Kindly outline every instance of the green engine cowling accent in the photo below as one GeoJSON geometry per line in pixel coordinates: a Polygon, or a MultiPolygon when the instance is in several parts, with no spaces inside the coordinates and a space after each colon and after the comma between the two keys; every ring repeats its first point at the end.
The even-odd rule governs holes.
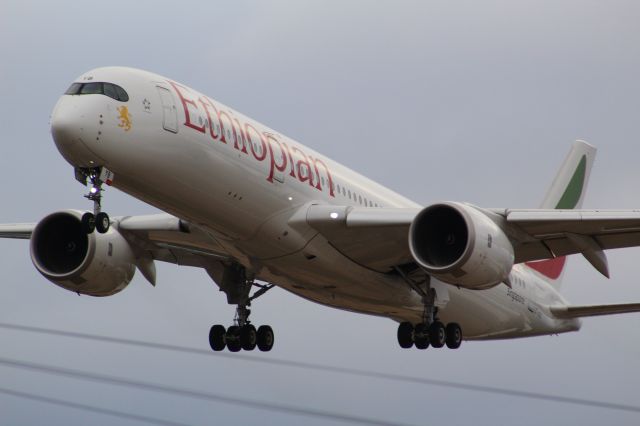
{"type": "Polygon", "coordinates": [[[583,155],[574,173],[556,207],[556,209],[571,209],[575,208],[582,194],[584,186],[587,158],[586,160],[586,155],[583,155]]]}

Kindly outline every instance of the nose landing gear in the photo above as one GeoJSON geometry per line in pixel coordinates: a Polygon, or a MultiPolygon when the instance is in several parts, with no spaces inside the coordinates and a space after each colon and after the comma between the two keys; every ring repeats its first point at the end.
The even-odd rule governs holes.
{"type": "Polygon", "coordinates": [[[107,213],[101,211],[102,189],[104,183],[110,184],[114,173],[103,167],[89,169],[76,169],[76,179],[85,184],[89,181],[91,186],[89,192],[84,197],[93,202],[93,213],[89,212],[84,213],[81,219],[81,224],[83,229],[87,234],[91,234],[96,230],[100,233],[105,233],[109,230],[110,224],[110,219],[107,213]]]}

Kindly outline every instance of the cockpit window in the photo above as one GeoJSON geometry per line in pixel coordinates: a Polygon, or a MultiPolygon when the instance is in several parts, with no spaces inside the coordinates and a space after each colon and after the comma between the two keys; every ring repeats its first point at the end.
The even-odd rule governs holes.
{"type": "Polygon", "coordinates": [[[118,95],[116,91],[115,86],[112,84],[105,83],[103,86],[104,94],[109,97],[114,99],[118,99],[118,95]]]}
{"type": "Polygon", "coordinates": [[[64,94],[71,95],[100,94],[105,95],[113,99],[123,102],[127,102],[129,99],[127,92],[121,87],[112,83],[94,82],[88,83],[73,83],[64,94]]]}
{"type": "Polygon", "coordinates": [[[68,95],[73,95],[78,94],[80,90],[82,87],[82,83],[74,83],[67,89],[68,90],[64,93],[68,95]]]}
{"type": "Polygon", "coordinates": [[[102,94],[104,93],[103,88],[103,84],[101,83],[85,83],[80,90],[79,94],[102,94]]]}
{"type": "MultiPolygon", "coordinates": [[[[129,100],[129,97],[127,93],[124,89],[119,86],[115,85],[111,85],[115,87],[118,97],[115,99],[125,102],[129,100]]],[[[107,84],[109,83],[105,83],[105,85],[107,84]]]]}

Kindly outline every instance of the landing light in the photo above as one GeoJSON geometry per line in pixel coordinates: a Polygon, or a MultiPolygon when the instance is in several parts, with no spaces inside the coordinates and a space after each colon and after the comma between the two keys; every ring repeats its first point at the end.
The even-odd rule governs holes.
{"type": "Polygon", "coordinates": [[[330,215],[331,218],[333,219],[337,219],[339,216],[339,214],[335,212],[332,212],[330,215]]]}
{"type": "Polygon", "coordinates": [[[293,199],[293,197],[289,196],[288,199],[290,201],[294,200],[293,199]]]}
{"type": "Polygon", "coordinates": [[[96,187],[92,187],[90,190],[90,193],[94,194],[98,192],[98,189],[96,187]]]}

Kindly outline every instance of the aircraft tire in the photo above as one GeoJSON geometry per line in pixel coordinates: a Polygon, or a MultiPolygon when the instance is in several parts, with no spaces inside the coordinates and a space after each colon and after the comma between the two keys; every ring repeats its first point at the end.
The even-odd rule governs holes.
{"type": "Polygon", "coordinates": [[[95,217],[93,213],[87,212],[82,215],[81,220],[81,226],[83,230],[86,234],[90,234],[94,232],[95,228],[96,228],[95,217]]]}
{"type": "Polygon", "coordinates": [[[239,327],[234,325],[229,327],[226,332],[225,337],[226,345],[230,352],[239,352],[242,348],[239,336],[239,331],[240,333],[239,327]]]}
{"type": "Polygon", "coordinates": [[[459,348],[462,342],[462,331],[460,325],[456,323],[449,323],[446,327],[446,343],[447,347],[451,349],[455,349],[459,348]]]}
{"type": "Polygon", "coordinates": [[[414,326],[409,322],[404,321],[400,323],[398,327],[397,334],[397,339],[400,347],[405,348],[411,348],[414,344],[414,326]]]}
{"type": "Polygon", "coordinates": [[[274,335],[273,331],[271,327],[267,325],[263,325],[258,328],[257,333],[257,346],[260,351],[267,352],[271,350],[274,344],[274,335]]]}
{"type": "Polygon", "coordinates": [[[95,218],[95,228],[98,232],[103,234],[107,232],[109,230],[110,226],[110,219],[107,213],[103,212],[100,212],[95,218]]]}
{"type": "Polygon", "coordinates": [[[429,330],[429,340],[431,345],[435,348],[440,348],[444,346],[446,342],[446,331],[444,326],[441,322],[437,321],[430,325],[429,330]]]}
{"type": "Polygon", "coordinates": [[[224,326],[220,325],[213,325],[210,330],[209,335],[209,342],[211,347],[213,351],[222,351],[226,347],[225,338],[226,330],[224,326]]]}
{"type": "Polygon", "coordinates": [[[429,348],[429,341],[428,326],[424,323],[420,323],[415,326],[414,331],[414,343],[416,348],[423,350],[429,348]]]}
{"type": "Polygon", "coordinates": [[[247,324],[240,328],[240,332],[239,336],[242,349],[246,351],[251,351],[256,348],[257,342],[257,334],[256,330],[254,326],[250,324],[247,324]]]}

